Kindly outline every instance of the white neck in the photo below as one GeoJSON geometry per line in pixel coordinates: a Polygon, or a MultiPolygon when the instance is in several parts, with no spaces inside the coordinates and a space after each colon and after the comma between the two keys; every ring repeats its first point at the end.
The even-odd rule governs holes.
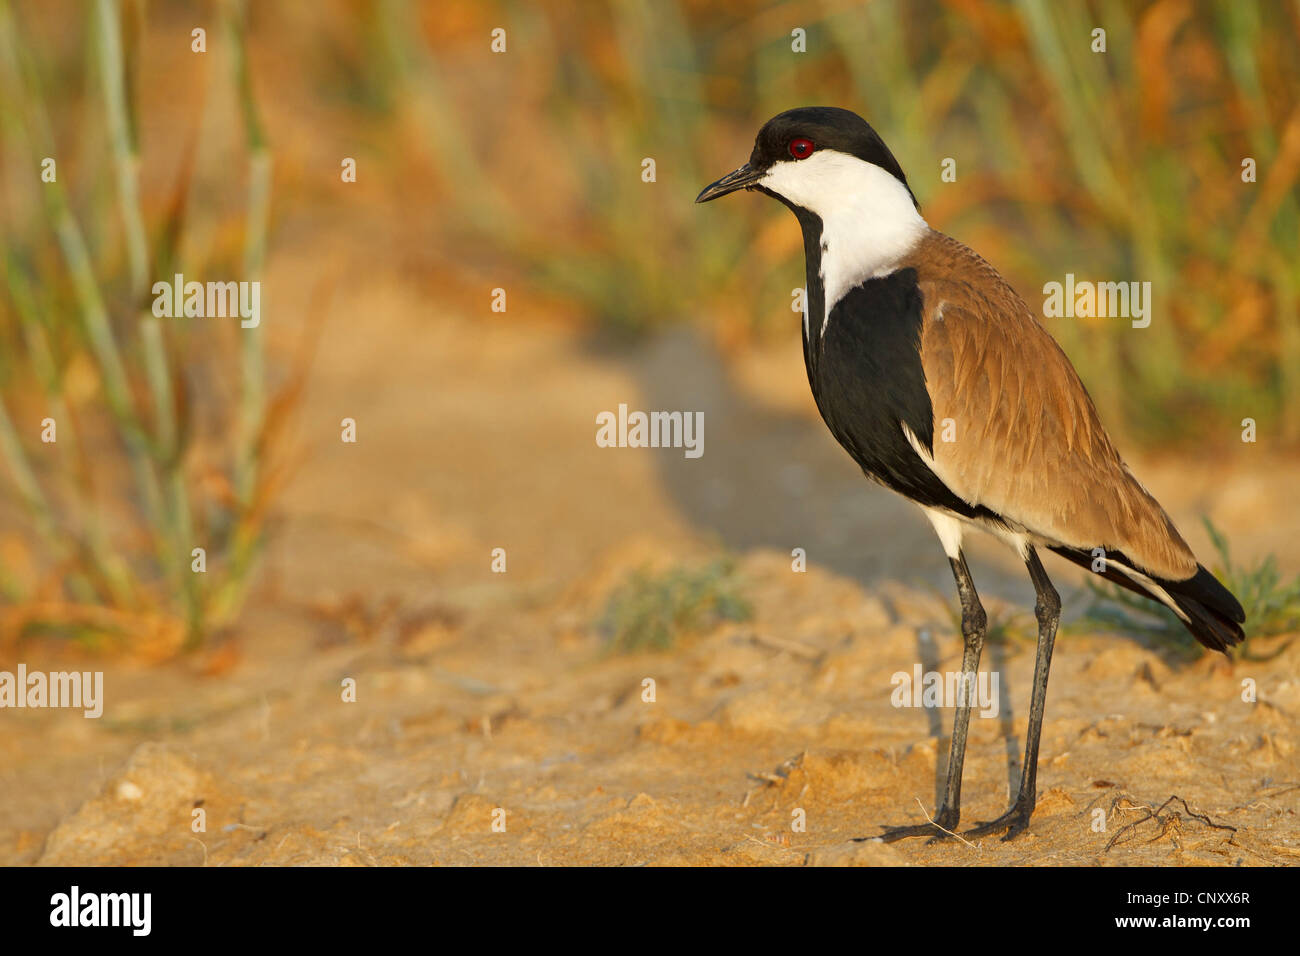
{"type": "MultiPolygon", "coordinates": [[[[930,228],[915,207],[911,194],[899,180],[880,167],[836,150],[822,150],[805,159],[775,163],[762,181],[762,185],[822,219],[820,272],[824,290],[824,313],[820,318],[822,335],[832,308],[849,291],[866,280],[890,274],[930,228]]],[[[808,315],[805,307],[805,332],[808,328],[808,315]]]]}

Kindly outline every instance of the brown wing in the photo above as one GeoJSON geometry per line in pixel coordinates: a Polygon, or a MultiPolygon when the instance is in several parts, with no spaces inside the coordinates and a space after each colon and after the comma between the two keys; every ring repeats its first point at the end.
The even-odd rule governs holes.
{"type": "Polygon", "coordinates": [[[1050,542],[1087,550],[1097,547],[1121,551],[1145,571],[1162,578],[1183,579],[1198,572],[1196,559],[1160,505],[1131,474],[1101,425],[1093,402],[1063,351],[1034,317],[1025,303],[991,266],[958,241],[934,232],[912,258],[925,304],[920,353],[935,416],[934,470],[964,500],[987,507],[1050,542]],[[952,422],[949,441],[945,441],[945,419],[952,422]]]}

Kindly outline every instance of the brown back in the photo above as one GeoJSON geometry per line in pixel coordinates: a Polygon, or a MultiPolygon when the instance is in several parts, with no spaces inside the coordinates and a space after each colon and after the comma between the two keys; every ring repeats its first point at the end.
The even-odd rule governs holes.
{"type": "Polygon", "coordinates": [[[964,500],[985,506],[1048,541],[1076,548],[1119,550],[1153,576],[1182,580],[1197,572],[1197,561],[1161,506],[1132,475],[1101,425],[1095,406],[1067,357],[1022,300],[989,263],[957,241],[933,230],[901,265],[916,268],[924,305],[920,354],[935,415],[934,466],[941,479],[964,500]],[[955,441],[943,442],[945,418],[955,423],[955,441]]]}

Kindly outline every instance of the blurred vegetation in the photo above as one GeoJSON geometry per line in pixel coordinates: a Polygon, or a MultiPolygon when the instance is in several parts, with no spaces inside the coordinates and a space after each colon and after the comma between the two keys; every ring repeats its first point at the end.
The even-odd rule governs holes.
{"type": "Polygon", "coordinates": [[[509,0],[474,13],[379,2],[361,44],[335,57],[369,80],[360,96],[379,111],[399,102],[418,103],[432,160],[448,185],[448,224],[468,258],[475,247],[513,267],[605,328],[631,331],[706,316],[733,339],[788,321],[791,289],[804,283],[798,230],[775,205],[751,197],[724,209],[693,207],[696,191],[746,159],[759,124],[782,109],[809,104],[842,105],[865,115],[897,153],[932,224],[962,239],[1000,267],[1038,309],[1044,283],[1065,278],[1152,282],[1156,312],[1150,328],[1135,330],[1124,320],[1049,320],[1111,425],[1149,443],[1193,439],[1253,417],[1266,433],[1300,440],[1300,97],[1300,6],[1290,3],[1097,0],[1093,2],[929,0],[723,4],[701,0],[614,0],[606,5],[509,0]],[[508,26],[508,51],[489,72],[478,54],[492,26],[508,26]],[[956,159],[957,182],[940,182],[940,163],[956,159]],[[790,50],[795,27],[807,31],[807,53],[790,50]],[[657,183],[640,179],[645,157],[657,160],[657,183]],[[1242,182],[1242,161],[1256,160],[1258,182],[1242,182]],[[1091,52],[1096,26],[1106,30],[1106,53],[1091,52]]]}
{"type": "Polygon", "coordinates": [[[732,559],[717,559],[701,567],[678,566],[658,575],[639,569],[611,594],[597,628],[613,649],[620,652],[669,649],[682,635],[705,631],[724,620],[737,621],[749,619],[753,608],[743,596],[732,559]]]}
{"type": "MultiPolygon", "coordinates": [[[[178,631],[190,645],[238,610],[260,550],[268,508],[284,472],[266,460],[292,406],[294,387],[270,392],[260,329],[151,316],[149,282],[175,272],[249,280],[261,276],[270,231],[271,109],[295,155],[299,203],[391,207],[376,245],[428,279],[439,301],[457,281],[474,291],[520,279],[530,295],[511,298],[513,322],[538,301],[628,337],[672,322],[704,322],[727,344],[791,331],[790,291],[804,282],[799,232],[784,210],[758,196],[737,197],[721,208],[693,205],[698,189],[745,160],[759,124],[782,109],[816,103],[850,107],[875,124],[907,170],[928,219],[990,258],[1037,308],[1044,282],[1078,278],[1153,282],[1156,312],[1150,328],[1135,330],[1124,320],[1049,320],[1112,427],[1149,442],[1203,441],[1207,432],[1235,434],[1244,416],[1257,420],[1262,440],[1300,441],[1300,5],[1204,0],[982,3],[975,0],[796,0],[749,3],[685,0],[322,1],[319,5],[208,3],[210,78],[188,60],[160,95],[157,61],[186,48],[196,6],[163,0],[28,3],[0,0],[0,412],[0,466],[27,534],[0,532],[0,597],[24,610],[0,613],[0,632],[72,635],[84,640],[178,631]],[[314,165],[346,144],[388,187],[340,200],[314,165]],[[156,141],[189,137],[173,166],[158,164],[156,141]],[[58,444],[43,444],[33,422],[57,420],[58,444]],[[270,73],[258,103],[249,55],[270,73]],[[39,181],[42,158],[58,158],[58,182],[39,181]],[[191,550],[207,549],[208,573],[190,573],[191,550]],[[506,28],[508,52],[491,53],[489,32],[506,28]],[[941,162],[956,159],[957,182],[940,182],[941,162]],[[1106,29],[1107,53],[1090,51],[1096,26],[1106,29]],[[807,53],[791,52],[793,29],[806,30],[807,53]],[[1241,182],[1244,158],[1256,160],[1258,182],[1241,182]],[[643,159],[655,159],[656,182],[642,182],[643,159]],[[141,148],[141,127],[154,133],[150,155],[141,148]],[[224,94],[235,116],[217,115],[224,94]]],[[[615,632],[660,639],[677,625],[635,615],[632,597],[615,632]]],[[[691,601],[689,582],[640,584],[691,601]]]]}
{"type": "MultiPolygon", "coordinates": [[[[1260,641],[1300,631],[1300,576],[1283,582],[1272,555],[1250,567],[1242,567],[1231,560],[1227,539],[1207,518],[1204,522],[1218,555],[1218,565],[1212,569],[1221,582],[1238,598],[1245,612],[1245,641],[1229,651],[1232,655],[1249,660],[1262,660],[1277,656],[1291,644],[1290,640],[1268,652],[1260,651],[1260,641]]],[[[1144,634],[1163,646],[1191,657],[1208,652],[1188,632],[1176,614],[1165,606],[1141,597],[1112,583],[1090,576],[1086,583],[1094,598],[1080,624],[1118,630],[1127,634],[1144,634]]]]}
{"type": "Polygon", "coordinates": [[[86,6],[84,58],[69,62],[46,62],[25,9],[0,0],[0,123],[4,136],[4,232],[0,239],[8,296],[0,310],[0,459],[18,490],[18,504],[38,533],[38,543],[7,535],[0,543],[0,594],[15,606],[0,622],[0,637],[63,636],[96,647],[119,640],[161,654],[196,645],[207,630],[229,619],[241,603],[259,546],[265,506],[277,477],[262,468],[266,438],[284,411],[268,413],[263,381],[261,330],[230,321],[222,340],[206,320],[154,317],[151,287],[158,277],[206,272],[228,279],[257,280],[264,260],[270,189],[270,160],[247,70],[243,7],[233,2],[217,7],[245,140],[247,187],[242,240],[200,262],[186,248],[193,152],[201,146],[196,128],[162,215],[149,223],[140,183],[139,115],[136,78],[142,5],[104,0],[86,6]],[[194,380],[212,376],[214,364],[239,381],[225,415],[217,391],[194,380]],[[211,401],[209,423],[191,402],[198,391],[211,401]],[[205,574],[191,569],[195,548],[205,549],[205,574]],[[40,177],[46,157],[56,160],[53,179],[40,177]],[[32,423],[53,419],[53,441],[32,423]],[[79,109],[68,101],[83,96],[87,104],[79,109]]]}

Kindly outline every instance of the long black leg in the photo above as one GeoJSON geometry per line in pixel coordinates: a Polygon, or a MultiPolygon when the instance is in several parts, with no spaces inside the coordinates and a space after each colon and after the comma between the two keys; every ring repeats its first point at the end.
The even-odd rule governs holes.
{"type": "Polygon", "coordinates": [[[1026,564],[1037,595],[1035,610],[1038,626],[1038,640],[1025,755],[1018,796],[1009,811],[997,819],[980,825],[967,832],[966,836],[984,836],[1007,830],[1004,840],[1009,840],[1026,831],[1036,802],[1036,774],[1040,739],[1051,659],[1061,608],[1059,595],[1047,575],[1033,547],[1027,553],[1026,564]]]}
{"type": "Polygon", "coordinates": [[[933,839],[942,839],[957,826],[960,816],[960,794],[971,707],[974,700],[978,666],[985,637],[987,617],[981,604],[963,554],[959,551],[958,557],[950,560],[962,608],[962,633],[964,645],[962,665],[962,680],[951,740],[944,797],[934,822],[912,826],[887,827],[879,839],[888,842],[915,836],[929,836],[933,839]]]}

